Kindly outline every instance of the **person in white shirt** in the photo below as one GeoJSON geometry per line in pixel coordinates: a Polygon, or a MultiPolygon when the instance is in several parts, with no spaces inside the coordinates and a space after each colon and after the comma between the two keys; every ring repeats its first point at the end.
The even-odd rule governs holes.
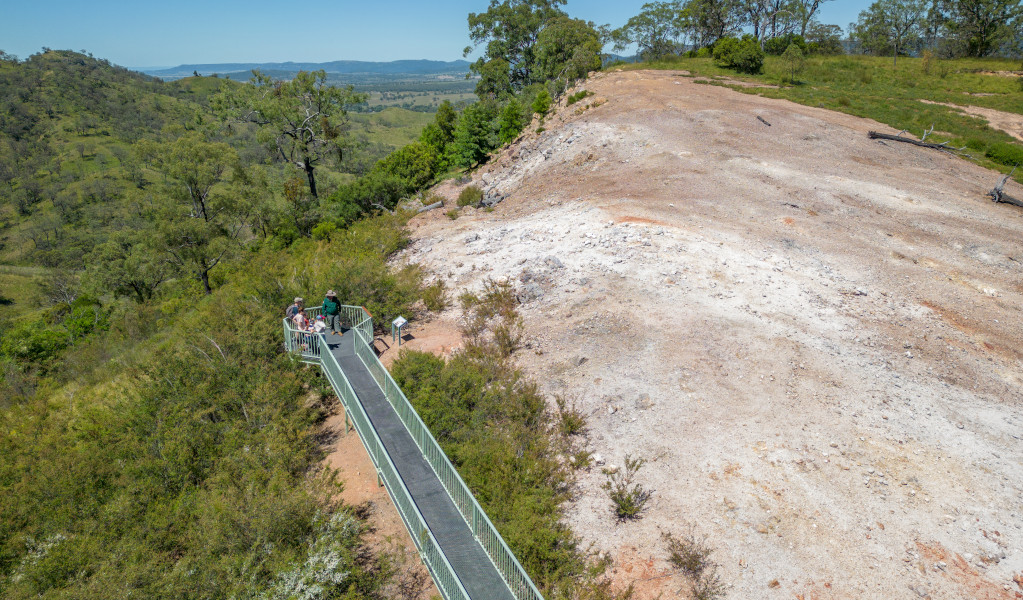
{"type": "Polygon", "coordinates": [[[326,322],[323,315],[318,315],[314,323],[312,324],[311,331],[318,334],[324,332],[327,328],[326,322]]]}
{"type": "Polygon", "coordinates": [[[300,331],[306,331],[309,326],[309,321],[305,314],[305,310],[300,308],[296,314],[293,319],[294,328],[300,331]]]}

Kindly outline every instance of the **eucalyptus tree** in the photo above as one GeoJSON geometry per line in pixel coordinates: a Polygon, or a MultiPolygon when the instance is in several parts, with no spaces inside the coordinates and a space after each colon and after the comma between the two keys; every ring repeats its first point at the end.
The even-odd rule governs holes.
{"type": "Polygon", "coordinates": [[[701,46],[708,46],[723,38],[739,31],[746,24],[744,7],[742,0],[686,0],[683,7],[687,12],[687,19],[697,43],[701,46]]]}
{"type": "Polygon", "coordinates": [[[1019,0],[935,0],[931,18],[939,27],[946,40],[946,51],[953,56],[985,57],[997,53],[1008,43],[1021,36],[1023,29],[1023,3],[1019,0]]]}
{"type": "MultiPolygon", "coordinates": [[[[137,144],[136,153],[166,176],[166,192],[158,206],[155,222],[159,247],[171,264],[190,273],[201,283],[206,294],[211,294],[210,273],[235,246],[234,241],[241,225],[241,208],[233,191],[226,189],[225,175],[238,161],[236,152],[228,144],[207,141],[199,133],[189,132],[170,143],[159,144],[144,142],[137,144]]],[[[110,252],[116,254],[116,248],[110,248],[110,252]]]]}
{"type": "Polygon", "coordinates": [[[639,14],[632,17],[621,27],[612,31],[610,35],[616,51],[620,51],[633,44],[637,45],[637,52],[645,61],[680,54],[685,50],[690,26],[689,17],[690,11],[680,0],[667,2],[653,2],[644,4],[639,14]]]}
{"type": "Polygon", "coordinates": [[[923,30],[928,7],[924,0],[877,0],[866,9],[859,14],[858,22],[852,25],[851,36],[859,42],[865,51],[872,54],[881,55],[889,53],[893,54],[893,65],[897,65],[897,57],[900,51],[904,53],[917,43],[923,30]]]}
{"type": "Polygon", "coordinates": [[[318,199],[315,171],[316,167],[325,161],[341,162],[353,145],[350,135],[349,107],[366,101],[367,95],[355,92],[353,86],[339,87],[327,83],[326,71],[321,70],[313,72],[299,71],[291,81],[278,80],[255,69],[247,85],[239,87],[226,86],[214,101],[214,108],[225,118],[255,123],[259,128],[257,139],[281,160],[300,169],[306,177],[310,195],[318,199]]]}
{"type": "Polygon", "coordinates": [[[600,36],[592,23],[570,18],[560,8],[567,0],[491,0],[486,12],[468,14],[468,24],[472,45],[465,48],[466,56],[479,46],[485,46],[484,52],[470,67],[471,71],[481,77],[477,85],[477,95],[481,98],[501,98],[516,93],[533,84],[543,84],[553,79],[561,79],[565,82],[585,76],[586,72],[600,66],[600,36]]]}
{"type": "Polygon", "coordinates": [[[808,29],[814,21],[816,15],[822,4],[832,0],[792,0],[792,5],[796,10],[796,14],[800,27],[800,36],[806,37],[808,29]]]}

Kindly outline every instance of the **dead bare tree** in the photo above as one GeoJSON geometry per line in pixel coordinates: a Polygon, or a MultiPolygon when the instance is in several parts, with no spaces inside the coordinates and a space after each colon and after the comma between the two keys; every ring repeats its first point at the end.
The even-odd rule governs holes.
{"type": "Polygon", "coordinates": [[[1014,173],[1016,169],[1015,166],[1012,171],[1007,175],[1004,176],[999,182],[987,195],[992,198],[993,202],[998,203],[1004,203],[1011,204],[1016,206],[1023,207],[1023,201],[1017,199],[1010,196],[1004,192],[1004,186],[1014,173]]]}
{"type": "Polygon", "coordinates": [[[956,148],[949,146],[947,141],[937,144],[924,141],[933,131],[933,124],[930,129],[924,132],[923,137],[919,140],[903,136],[906,130],[901,131],[898,135],[885,134],[874,131],[869,131],[867,136],[871,139],[876,139],[902,142],[921,147],[940,150],[955,153],[963,152],[967,147],[956,148]]]}

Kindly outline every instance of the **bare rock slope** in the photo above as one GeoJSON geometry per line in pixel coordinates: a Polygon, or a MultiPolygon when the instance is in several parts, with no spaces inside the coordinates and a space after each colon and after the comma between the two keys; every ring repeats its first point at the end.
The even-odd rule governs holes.
{"type": "MultiPolygon", "coordinates": [[[[868,129],[889,130],[869,120],[702,85],[675,72],[602,73],[585,84],[595,95],[573,106],[561,106],[542,133],[531,132],[475,176],[477,184],[508,197],[491,212],[468,209],[454,222],[437,210],[417,217],[404,259],[424,263],[456,293],[505,277],[518,288],[530,346],[518,354],[521,366],[549,392],[573,399],[589,418],[586,445],[609,465],[621,465],[627,454],[647,459],[636,479],[655,492],[641,520],[616,522],[599,467],[582,474],[569,521],[579,536],[615,557],[615,576],[623,586],[635,581],[641,598],[674,597],[686,582],[668,569],[661,534],[693,526],[709,539],[731,598],[1020,598],[1023,588],[1023,210],[984,198],[998,175],[941,152],[866,139],[868,129]]],[[[452,308],[433,327],[449,333],[460,315],[452,308]]],[[[459,188],[449,184],[438,191],[453,199],[459,188]]]]}

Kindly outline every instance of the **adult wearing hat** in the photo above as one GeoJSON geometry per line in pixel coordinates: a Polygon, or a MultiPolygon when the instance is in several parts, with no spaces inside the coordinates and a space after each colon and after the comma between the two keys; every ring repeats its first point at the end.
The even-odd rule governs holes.
{"type": "Polygon", "coordinates": [[[322,313],[325,318],[327,326],[332,333],[341,333],[341,327],[340,312],[341,306],[337,299],[336,294],[333,290],[329,290],[326,295],[322,308],[322,313]]]}
{"type": "Polygon", "coordinates": [[[285,315],[288,320],[292,320],[299,311],[304,308],[304,302],[303,298],[299,297],[294,297],[294,303],[286,309],[286,315],[285,315]]]}

